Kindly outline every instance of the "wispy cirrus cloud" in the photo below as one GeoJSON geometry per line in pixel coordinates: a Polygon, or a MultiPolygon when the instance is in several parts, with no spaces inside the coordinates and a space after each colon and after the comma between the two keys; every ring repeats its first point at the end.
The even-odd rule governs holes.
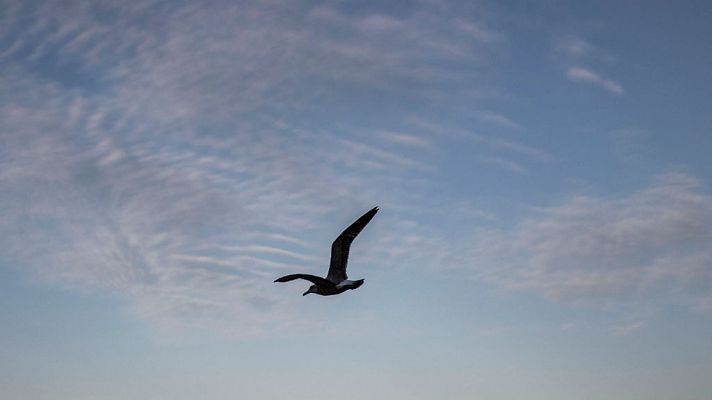
{"type": "Polygon", "coordinates": [[[588,69],[581,67],[572,67],[567,70],[567,76],[571,81],[589,83],[603,88],[611,93],[618,95],[623,94],[623,88],[619,83],[603,77],[597,73],[588,69]]]}
{"type": "Polygon", "coordinates": [[[523,130],[522,126],[512,120],[508,117],[504,115],[490,111],[486,110],[482,110],[477,113],[479,119],[489,123],[510,129],[517,130],[523,130]]]}
{"type": "Polygon", "coordinates": [[[644,327],[645,323],[646,322],[639,320],[635,321],[618,324],[612,327],[612,331],[615,335],[620,336],[626,336],[632,334],[637,331],[644,327]]]}
{"type": "Polygon", "coordinates": [[[594,42],[579,35],[564,35],[553,38],[553,46],[558,55],[564,56],[569,62],[579,61],[586,59],[592,61],[602,62],[608,64],[615,63],[617,59],[613,54],[597,45],[594,42]]]}
{"type": "Polygon", "coordinates": [[[406,146],[420,148],[425,148],[430,146],[430,142],[422,136],[390,131],[382,131],[378,132],[378,136],[382,139],[386,141],[406,146]]]}
{"type": "MultiPolygon", "coordinates": [[[[1,224],[3,257],[14,259],[42,280],[76,288],[109,289],[129,298],[139,315],[164,326],[202,325],[235,334],[250,334],[290,320],[282,317],[281,295],[265,289],[266,283],[288,270],[309,270],[328,262],[328,241],[320,254],[305,245],[304,231],[335,210],[333,206],[357,208],[350,194],[362,180],[344,180],[330,168],[337,161],[320,157],[326,164],[313,164],[310,157],[298,154],[334,154],[334,148],[311,148],[308,141],[246,135],[208,140],[193,131],[153,136],[130,126],[112,127],[109,116],[122,110],[113,108],[111,99],[85,97],[14,74],[3,81],[5,88],[15,87],[1,108],[3,134],[0,208],[4,210],[1,224]],[[73,122],[64,117],[74,111],[79,116],[73,122]]],[[[353,168],[368,168],[369,154],[354,156],[349,146],[340,147],[340,160],[352,159],[353,168]]],[[[387,170],[394,171],[410,164],[377,153],[373,156],[387,170]]],[[[379,177],[370,182],[378,187],[379,177]]]]}
{"type": "MultiPolygon", "coordinates": [[[[396,16],[375,12],[354,16],[330,6],[274,5],[268,11],[260,2],[218,2],[207,5],[173,4],[149,1],[130,4],[76,1],[60,5],[44,1],[31,8],[14,1],[0,17],[0,49],[5,67],[0,74],[0,204],[4,217],[0,224],[2,257],[26,268],[43,281],[85,290],[110,290],[128,299],[137,314],[162,326],[206,326],[235,335],[249,334],[298,323],[290,314],[284,291],[272,291],[271,278],[287,270],[308,271],[327,264],[331,234],[321,237],[319,226],[331,218],[379,204],[402,215],[419,212],[416,201],[426,196],[433,167],[427,156],[436,145],[426,136],[391,131],[379,136],[353,134],[354,127],[305,127],[298,115],[323,109],[323,102],[340,101],[333,85],[369,90],[392,91],[415,99],[443,89],[432,82],[458,81],[464,75],[456,69],[483,56],[478,50],[494,44],[496,34],[454,12],[416,9],[412,14],[396,16]],[[394,152],[394,146],[411,148],[419,154],[394,152]],[[458,35],[445,28],[457,20],[458,35]]],[[[421,263],[445,257],[445,242],[427,239],[434,234],[429,227],[392,224],[383,233],[380,262],[410,257],[421,263]]]]}
{"type": "Polygon", "coordinates": [[[567,54],[574,57],[580,57],[585,56],[591,53],[594,48],[588,41],[578,36],[567,35],[569,36],[558,37],[555,41],[555,48],[560,51],[562,51],[567,54]]]}
{"type": "Polygon", "coordinates": [[[492,165],[517,173],[523,173],[526,171],[524,167],[518,163],[509,159],[504,158],[495,156],[482,156],[477,158],[479,162],[492,165]]]}
{"type": "MultiPolygon", "coordinates": [[[[550,161],[554,158],[545,151],[536,147],[528,145],[514,138],[506,138],[499,135],[486,135],[455,127],[449,126],[420,118],[410,117],[406,121],[417,130],[431,135],[435,139],[449,138],[449,139],[486,145],[474,159],[478,162],[519,173],[525,172],[528,168],[523,164],[528,161],[550,161]],[[493,152],[501,152],[505,154],[493,154],[493,152]],[[521,155],[527,156],[523,161],[521,155]]],[[[493,122],[499,125],[518,130],[522,129],[520,125],[513,122],[506,117],[495,113],[488,113],[483,114],[494,118],[493,122]]]]}
{"type": "Polygon", "coordinates": [[[712,198],[704,189],[699,181],[683,173],[672,173],[658,177],[651,186],[625,197],[614,199],[606,199],[578,196],[561,205],[541,210],[541,215],[527,219],[510,232],[493,231],[484,233],[478,238],[477,264],[499,266],[488,271],[479,270],[481,278],[509,288],[532,291],[560,301],[583,302],[603,302],[639,299],[677,301],[699,309],[709,299],[709,290],[712,286],[712,255],[707,244],[712,234],[712,198]]]}
{"type": "MultiPolygon", "coordinates": [[[[170,326],[206,326],[232,334],[251,334],[299,324],[283,291],[271,290],[271,278],[289,270],[321,273],[327,262],[334,220],[377,204],[382,206],[380,239],[367,257],[379,263],[473,269],[473,261],[463,256],[472,246],[454,239],[440,221],[497,219],[470,199],[451,201],[433,190],[439,178],[436,155],[448,145],[473,146],[472,161],[518,173],[528,172],[527,162],[552,159],[546,151],[509,137],[496,137],[435,121],[426,115],[392,117],[404,127],[380,126],[367,133],[353,121],[339,125],[328,121],[352,103],[343,93],[397,94],[397,100],[416,103],[437,95],[447,98],[478,79],[478,69],[505,36],[474,16],[428,2],[398,15],[375,9],[352,15],[335,5],[311,6],[295,3],[215,2],[205,5],[156,2],[40,2],[30,7],[8,0],[0,17],[0,54],[4,67],[0,73],[0,256],[52,283],[87,290],[110,290],[128,299],[137,314],[154,323],[170,326]]],[[[697,184],[684,185],[684,175],[667,178],[678,195],[700,200],[684,202],[660,183],[630,198],[615,200],[579,198],[523,223],[512,232],[498,232],[481,239],[478,256],[500,261],[504,253],[508,276],[482,274],[483,279],[505,287],[527,288],[558,299],[639,287],[641,272],[651,286],[665,281],[690,290],[690,275],[706,276],[704,250],[675,254],[665,229],[682,232],[675,210],[704,222],[706,198],[697,184]],[[662,253],[642,266],[628,266],[629,253],[611,253],[610,260],[623,266],[610,271],[576,269],[578,257],[593,266],[608,241],[619,247],[649,248],[653,237],[662,245],[662,253]],[[578,241],[599,249],[586,253],[578,241]],[[669,216],[651,223],[654,214],[669,216]]],[[[622,93],[620,85],[582,68],[570,72],[570,78],[622,93]]],[[[484,111],[480,120],[518,132],[524,127],[505,114],[484,111]]],[[[701,309],[710,300],[696,294],[692,298],[701,309]]]]}
{"type": "Polygon", "coordinates": [[[505,149],[509,150],[513,152],[523,154],[534,158],[540,161],[544,161],[551,160],[552,157],[546,152],[538,148],[533,147],[520,142],[515,140],[499,138],[500,139],[492,139],[491,143],[493,147],[505,149]]]}

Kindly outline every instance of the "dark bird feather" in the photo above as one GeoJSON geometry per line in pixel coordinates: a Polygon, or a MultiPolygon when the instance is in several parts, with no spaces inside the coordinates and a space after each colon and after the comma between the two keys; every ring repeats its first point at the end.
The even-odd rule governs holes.
{"type": "Polygon", "coordinates": [[[313,293],[324,295],[331,295],[338,294],[350,289],[355,289],[359,287],[363,284],[364,280],[349,281],[346,271],[351,243],[371,220],[379,210],[379,207],[374,207],[359,218],[349,226],[336,238],[332,244],[329,270],[326,278],[323,278],[308,274],[293,274],[284,276],[277,279],[273,282],[287,282],[298,279],[303,279],[309,281],[314,284],[303,294],[313,293]]]}

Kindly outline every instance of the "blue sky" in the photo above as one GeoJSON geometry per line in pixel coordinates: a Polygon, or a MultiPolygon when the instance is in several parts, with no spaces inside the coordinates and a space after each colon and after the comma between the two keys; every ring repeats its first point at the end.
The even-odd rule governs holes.
{"type": "Polygon", "coordinates": [[[267,399],[374,398],[403,399],[706,399],[712,391],[712,200],[711,185],[712,7],[704,2],[388,2],[322,2],[2,1],[0,7],[0,390],[7,399],[154,399],[235,398],[267,399]],[[301,296],[305,283],[273,284],[274,279],[289,272],[326,273],[331,240],[349,223],[376,204],[382,209],[353,244],[349,277],[367,279],[363,287],[336,297],[301,296]]]}

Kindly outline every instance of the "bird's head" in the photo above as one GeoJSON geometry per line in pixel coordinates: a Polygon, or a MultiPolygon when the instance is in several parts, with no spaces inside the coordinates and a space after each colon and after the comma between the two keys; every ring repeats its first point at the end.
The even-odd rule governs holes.
{"type": "Polygon", "coordinates": [[[303,297],[304,296],[310,293],[318,293],[318,289],[316,285],[311,285],[307,291],[303,293],[303,297]]]}

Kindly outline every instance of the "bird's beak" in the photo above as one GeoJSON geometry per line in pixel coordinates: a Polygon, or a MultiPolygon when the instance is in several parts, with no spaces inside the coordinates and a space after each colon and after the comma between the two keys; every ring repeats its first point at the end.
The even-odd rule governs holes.
{"type": "Polygon", "coordinates": [[[308,290],[309,291],[304,292],[303,295],[304,296],[312,292],[308,290]]]}

